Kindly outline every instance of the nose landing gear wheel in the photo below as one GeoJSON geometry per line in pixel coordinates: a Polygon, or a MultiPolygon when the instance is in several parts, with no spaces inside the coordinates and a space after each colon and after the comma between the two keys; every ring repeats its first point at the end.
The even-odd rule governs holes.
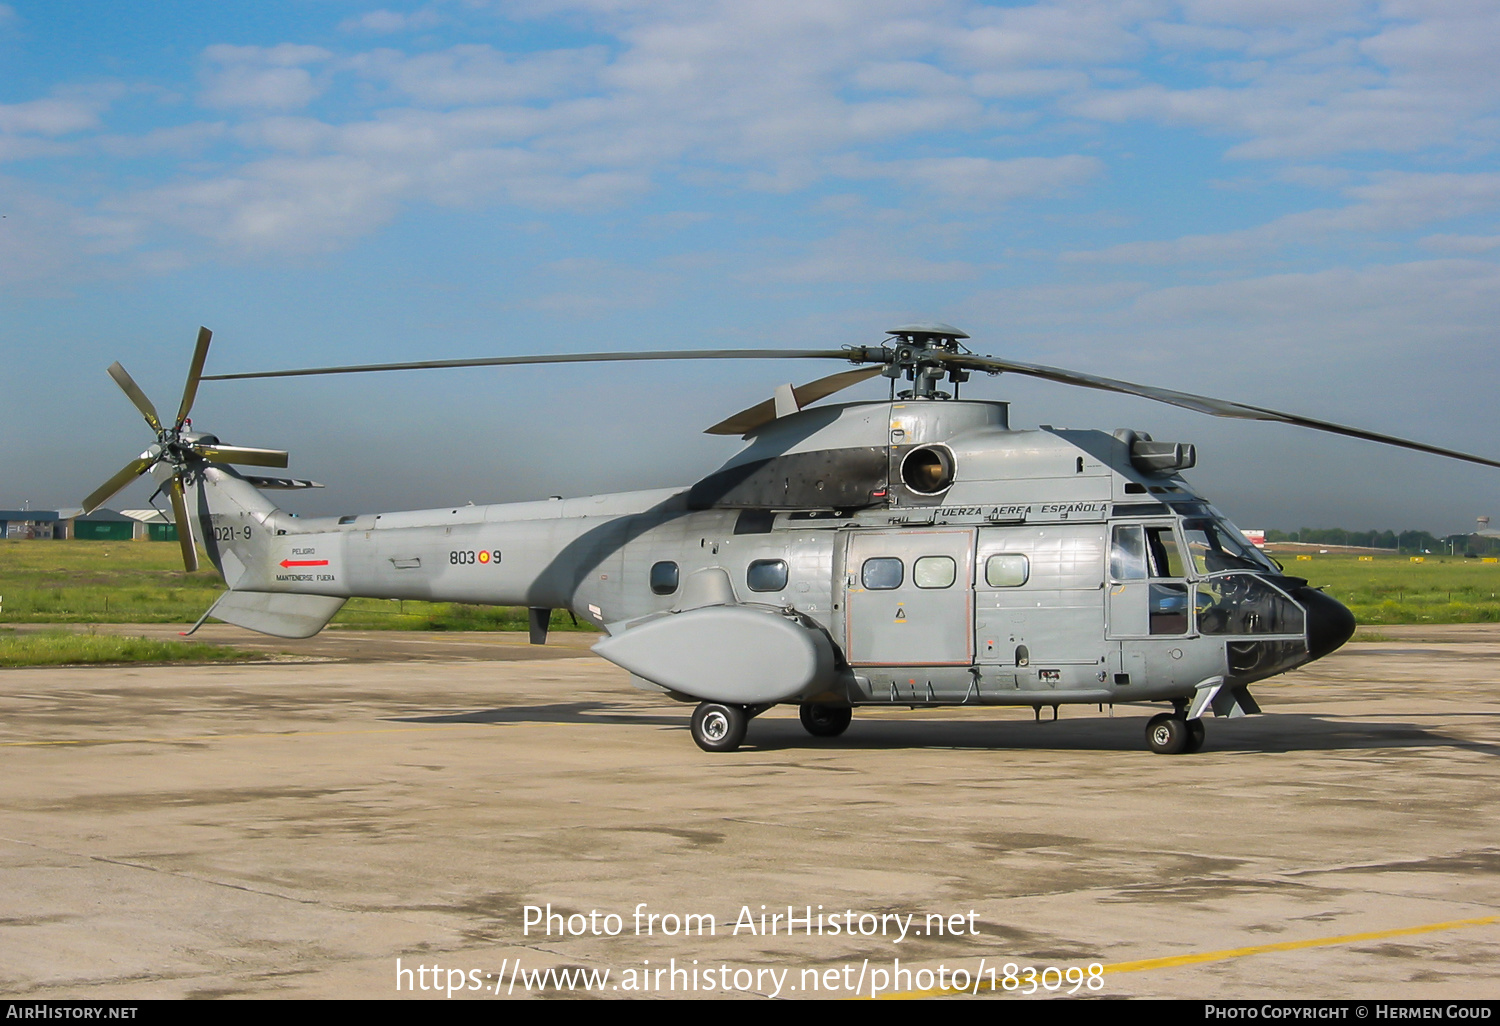
{"type": "Polygon", "coordinates": [[[702,750],[710,752],[728,752],[736,750],[743,743],[749,717],[742,707],[722,703],[702,702],[695,711],[691,723],[691,730],[694,741],[702,750]]]}
{"type": "Polygon", "coordinates": [[[1152,718],[1148,723],[1146,730],[1147,746],[1154,752],[1160,754],[1180,754],[1195,750],[1191,747],[1193,740],[1193,730],[1187,720],[1173,713],[1162,713],[1152,718]]]}
{"type": "Polygon", "coordinates": [[[815,737],[836,737],[842,734],[849,726],[852,720],[852,707],[846,706],[812,703],[805,703],[800,706],[799,714],[802,725],[809,734],[815,737]]]}

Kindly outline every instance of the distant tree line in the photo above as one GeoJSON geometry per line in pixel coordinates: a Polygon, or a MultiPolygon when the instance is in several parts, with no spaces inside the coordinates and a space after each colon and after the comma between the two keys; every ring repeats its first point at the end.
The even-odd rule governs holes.
{"type": "Polygon", "coordinates": [[[1293,532],[1274,530],[1266,531],[1266,542],[1298,542],[1326,545],[1355,546],[1388,549],[1399,552],[1438,552],[1472,556],[1485,556],[1500,553],[1500,539],[1467,534],[1460,534],[1438,537],[1424,531],[1411,530],[1397,531],[1352,531],[1340,528],[1314,529],[1305,527],[1293,532]]]}

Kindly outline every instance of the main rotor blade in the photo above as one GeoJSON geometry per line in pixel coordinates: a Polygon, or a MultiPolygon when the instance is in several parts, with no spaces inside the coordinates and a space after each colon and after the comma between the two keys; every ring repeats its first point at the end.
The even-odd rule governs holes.
{"type": "Polygon", "coordinates": [[[934,359],[964,368],[1021,374],[1072,385],[1137,396],[1219,417],[1282,423],[1352,437],[1491,467],[1500,468],[1500,461],[1398,437],[1266,408],[1040,365],[964,354],[932,354],[934,359]]]}
{"type": "MultiPolygon", "coordinates": [[[[794,388],[793,393],[799,408],[803,407],[881,373],[884,367],[874,366],[843,371],[794,388]]],[[[776,419],[775,401],[774,397],[739,412],[707,429],[704,433],[726,435],[744,435],[776,419]]]]}
{"type": "Polygon", "coordinates": [[[197,550],[192,525],[186,506],[181,475],[177,474],[172,477],[168,491],[173,509],[179,541],[185,568],[189,572],[195,572],[199,566],[197,550]]]}
{"type": "Polygon", "coordinates": [[[159,433],[162,428],[156,409],[149,399],[119,362],[115,362],[108,369],[108,374],[112,377],[142,414],[153,430],[159,433]]]}
{"type": "Polygon", "coordinates": [[[566,354],[359,365],[248,373],[205,375],[201,379],[210,381],[425,369],[441,369],[492,366],[595,362],[682,360],[695,359],[838,359],[864,363],[879,359],[879,350],[768,350],[700,350],[566,354]]]}
{"type": "Polygon", "coordinates": [[[207,445],[199,444],[192,447],[198,455],[212,462],[284,468],[288,466],[289,454],[284,451],[224,445],[207,445]]]}
{"type": "Polygon", "coordinates": [[[82,504],[85,514],[91,513],[137,477],[146,472],[157,460],[157,455],[149,450],[129,463],[85,499],[82,504]]]}
{"type": "Polygon", "coordinates": [[[194,353],[186,382],[182,399],[174,426],[174,430],[180,430],[186,420],[194,401],[212,336],[212,332],[205,327],[200,327],[194,353]]]}

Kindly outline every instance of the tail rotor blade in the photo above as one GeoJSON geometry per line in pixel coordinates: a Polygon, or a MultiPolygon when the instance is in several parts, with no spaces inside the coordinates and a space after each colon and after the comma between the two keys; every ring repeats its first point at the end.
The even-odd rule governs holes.
{"type": "Polygon", "coordinates": [[[109,374],[143,415],[153,431],[160,432],[162,427],[157,411],[149,399],[119,362],[115,362],[108,369],[109,374]]]}
{"type": "Polygon", "coordinates": [[[91,513],[131,482],[149,469],[157,460],[157,455],[149,451],[129,463],[85,499],[83,505],[85,513],[91,513]]]}
{"type": "Polygon", "coordinates": [[[194,445],[194,452],[212,462],[284,468],[288,466],[289,454],[284,451],[214,444],[215,445],[194,445]]]}
{"type": "Polygon", "coordinates": [[[177,532],[185,568],[189,572],[197,571],[199,565],[196,545],[192,528],[192,521],[188,514],[184,496],[184,491],[181,475],[173,475],[169,491],[176,522],[177,532]]]}
{"type": "Polygon", "coordinates": [[[205,327],[200,327],[194,353],[174,427],[180,430],[186,420],[195,399],[213,332],[205,327]]]}

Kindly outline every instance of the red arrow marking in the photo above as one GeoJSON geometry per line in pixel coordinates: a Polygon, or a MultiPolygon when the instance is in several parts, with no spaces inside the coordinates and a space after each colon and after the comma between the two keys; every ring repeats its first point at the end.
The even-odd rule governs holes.
{"type": "Polygon", "coordinates": [[[291,567],[314,566],[326,566],[330,562],[327,560],[307,560],[303,561],[283,560],[279,565],[284,568],[291,567]]]}

